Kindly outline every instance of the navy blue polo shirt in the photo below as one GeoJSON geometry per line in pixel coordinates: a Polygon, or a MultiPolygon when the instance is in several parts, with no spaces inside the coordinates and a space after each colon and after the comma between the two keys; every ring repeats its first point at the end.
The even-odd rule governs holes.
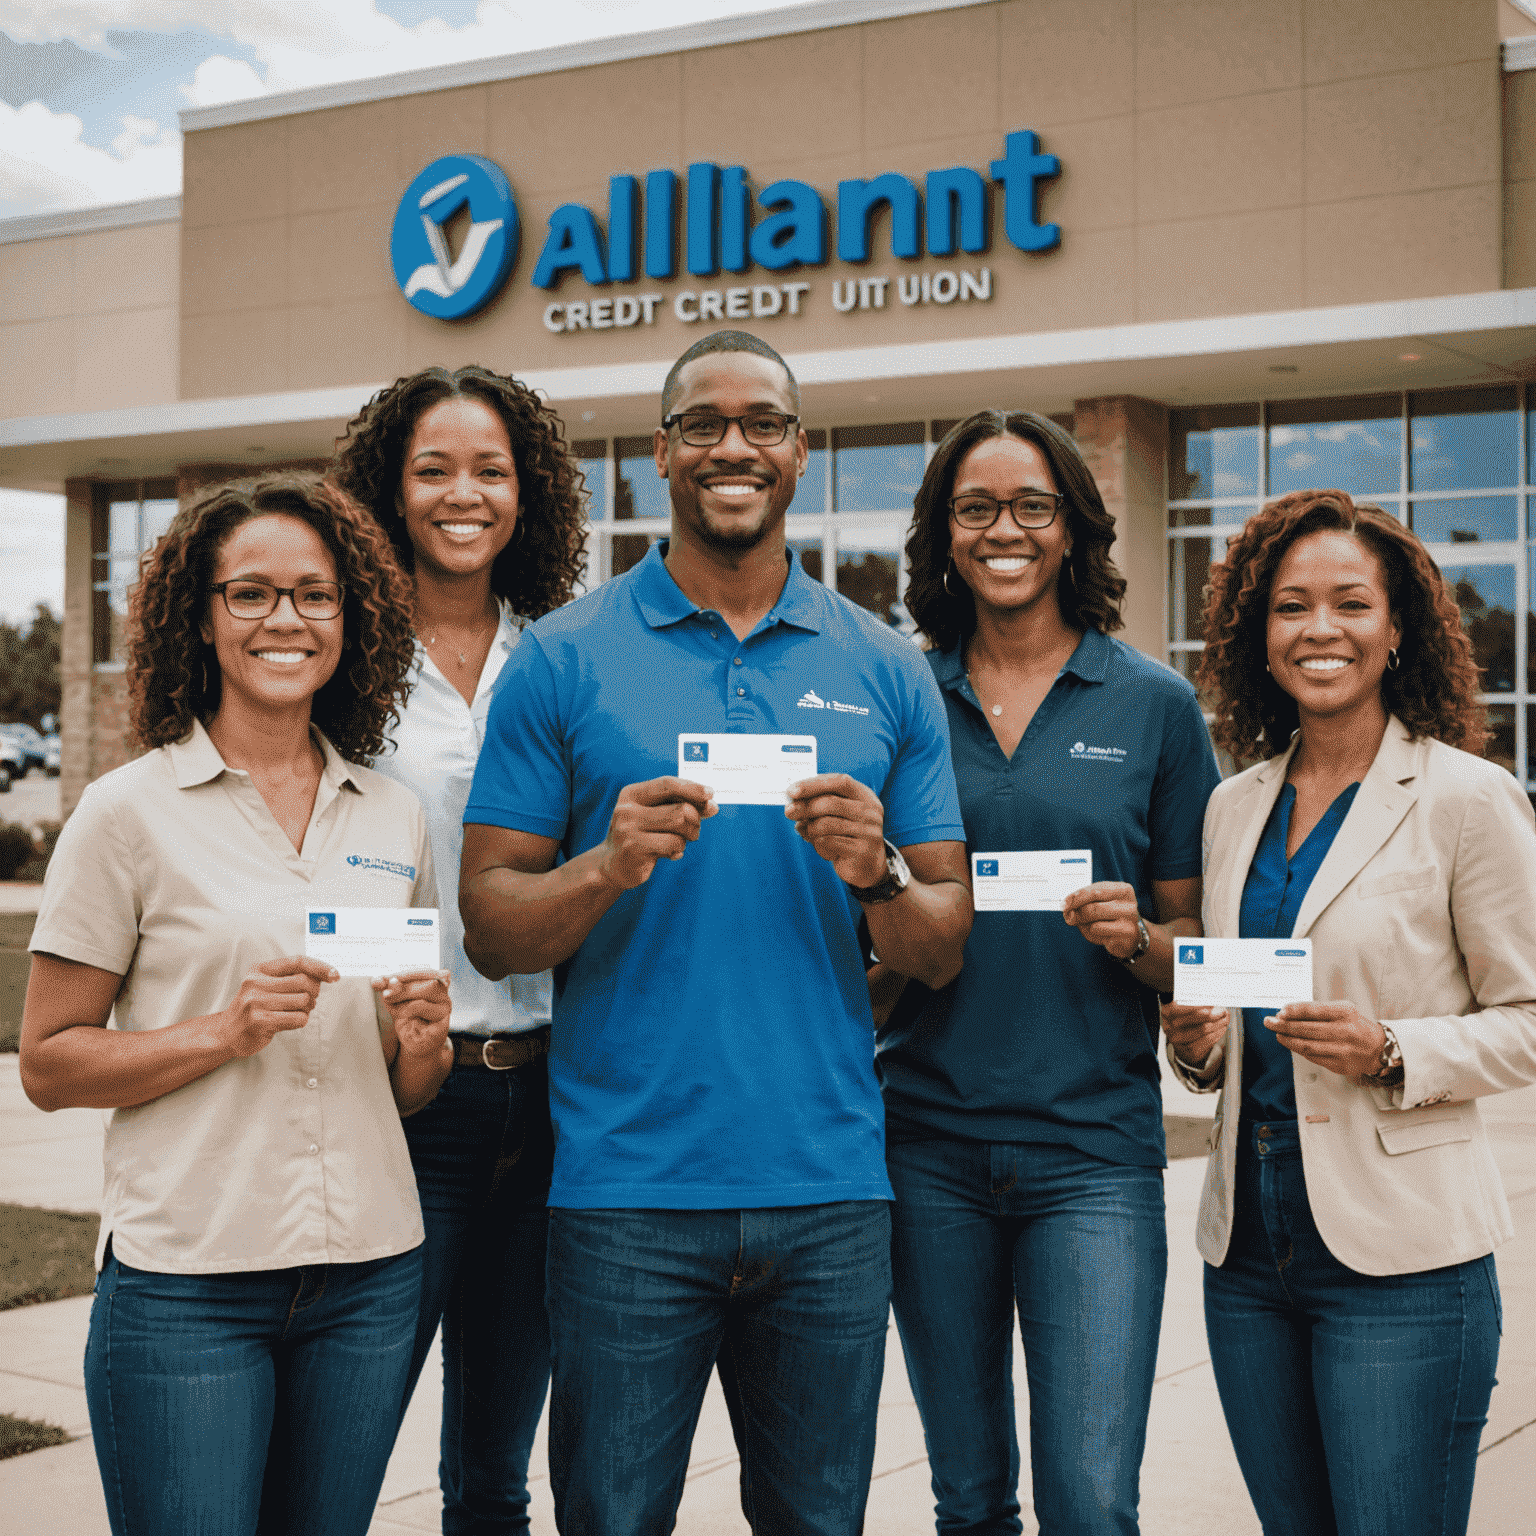
{"type": "MultiPolygon", "coordinates": [[[[1121,1165],[1163,1166],[1165,1159],[1159,1067],[1157,998],[1118,963],[1053,912],[977,912],[958,979],[937,993],[913,983],[881,1035],[878,1061],[893,1140],[949,1136],[976,1140],[1057,1143],[1121,1165]]],[[[929,657],[946,704],[969,851],[1092,849],[1094,879],[1131,883],[1143,914],[1153,916],[1152,882],[1200,876],[1203,811],[1220,776],[1194,690],[1175,673],[1114,638],[1089,630],[1058,675],[1011,758],[1004,756],[965,674],[960,648],[929,657]]]]}
{"type": "MultiPolygon", "coordinates": [[[[802,840],[779,806],[723,806],[678,861],[659,861],[648,881],[616,900],[568,962],[553,1010],[549,1087],[558,1140],[550,1205],[583,1208],[743,1208],[891,1198],[884,1168],[883,1111],[874,1071],[872,1019],[857,933],[859,910],[831,865],[802,840]]],[[[531,626],[505,664],[464,819],[554,838],[568,859],[602,842],[621,788],[675,772],[680,732],[814,734],[819,772],[846,771],[881,796],[887,837],[896,845],[963,840],[942,700],[924,656],[907,640],[791,563],[779,601],[743,642],[716,613],[698,610],[667,573],[660,544],[633,570],[531,626]]]]}

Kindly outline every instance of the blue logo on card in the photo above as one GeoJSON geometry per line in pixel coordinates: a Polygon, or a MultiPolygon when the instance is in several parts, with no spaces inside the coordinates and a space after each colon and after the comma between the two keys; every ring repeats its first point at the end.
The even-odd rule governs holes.
{"type": "Polygon", "coordinates": [[[707,742],[685,742],[683,748],[684,762],[707,762],[709,758],[709,747],[707,742]]]}
{"type": "Polygon", "coordinates": [[[1277,957],[1286,957],[1305,958],[1307,951],[1299,949],[1277,949],[1275,953],[1277,957]]]}
{"type": "Polygon", "coordinates": [[[427,918],[415,918],[413,919],[407,919],[407,925],[416,926],[433,926],[433,919],[427,918]]]}
{"type": "Polygon", "coordinates": [[[335,913],[319,912],[312,912],[309,917],[309,932],[317,934],[330,934],[335,932],[335,913]]]}
{"type": "Polygon", "coordinates": [[[977,877],[997,877],[999,873],[999,861],[994,859],[977,859],[975,872],[977,877]]]}
{"type": "Polygon", "coordinates": [[[813,750],[809,744],[781,744],[781,752],[790,753],[803,753],[808,754],[813,750]]]}
{"type": "Polygon", "coordinates": [[[1178,956],[1179,963],[1187,965],[1203,965],[1203,946],[1197,945],[1185,945],[1179,947],[1178,956]]]}

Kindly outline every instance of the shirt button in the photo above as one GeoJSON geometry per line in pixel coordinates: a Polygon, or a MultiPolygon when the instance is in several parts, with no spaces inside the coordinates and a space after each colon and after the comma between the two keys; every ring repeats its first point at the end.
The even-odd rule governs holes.
{"type": "Polygon", "coordinates": [[[315,1088],[318,1084],[318,1078],[310,1077],[307,1081],[307,1086],[310,1088],[315,1088]]]}
{"type": "Polygon", "coordinates": [[[711,638],[718,639],[718,631],[712,629],[710,633],[711,633],[711,638]]]}
{"type": "Polygon", "coordinates": [[[734,665],[740,667],[743,663],[742,658],[738,655],[734,660],[734,665]]]}
{"type": "Polygon", "coordinates": [[[308,1148],[308,1153],[313,1155],[318,1153],[318,1146],[315,1144],[311,1144],[308,1148]]]}
{"type": "Polygon", "coordinates": [[[738,697],[744,697],[746,692],[745,688],[737,687],[736,692],[738,697]]]}

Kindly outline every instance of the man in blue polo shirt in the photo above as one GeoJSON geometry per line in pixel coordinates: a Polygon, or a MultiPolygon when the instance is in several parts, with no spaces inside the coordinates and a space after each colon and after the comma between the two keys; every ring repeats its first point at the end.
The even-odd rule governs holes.
{"type": "Polygon", "coordinates": [[[551,1473],[558,1525],[569,1536],[657,1536],[672,1529],[699,1407],[716,1358],[737,1384],[744,1508],[759,1530],[851,1535],[863,1527],[887,1318],[889,1213],[870,1009],[856,927],[862,906],[877,953],[936,987],[956,975],[973,913],[943,704],[927,663],[911,643],[808,576],[785,552],[784,517],[808,458],[794,378],[773,349],[745,332],[720,332],[689,348],[666,380],[655,456],[672,498],[672,535],[630,572],[530,628],[503,672],[467,811],[461,896],[469,957],[490,977],[563,966],[549,1060],[556,1135],[548,1291],[552,1339],[551,1473]],[[784,737],[815,738],[817,773],[790,787],[785,805],[718,804],[707,787],[678,775],[680,739],[740,735],[758,752],[784,737]]]}

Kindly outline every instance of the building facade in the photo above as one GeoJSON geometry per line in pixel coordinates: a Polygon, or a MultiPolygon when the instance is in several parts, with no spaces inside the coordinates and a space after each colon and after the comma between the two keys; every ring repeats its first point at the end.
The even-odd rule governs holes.
{"type": "Polygon", "coordinates": [[[1118,523],[1130,642],[1189,674],[1200,647],[1200,589],[1226,535],[1268,496],[1310,485],[1338,485],[1407,519],[1452,578],[1481,665],[1496,738],[1488,751],[1536,790],[1536,19],[1507,0],[849,0],[185,112],[182,197],[0,224],[0,484],[67,495],[63,800],[125,758],[122,620],[139,559],[185,496],[208,482],[278,464],[322,464],[347,421],[379,386],[425,365],[478,362],[525,379],[556,404],[588,478],[590,585],[627,569],[666,528],[667,502],[649,457],[662,377],[680,350],[721,324],[755,330],[788,357],[800,380],[813,457],[787,525],[807,569],[898,626],[906,622],[901,547],[924,462],[951,422],[984,405],[1037,409],[1071,427],[1118,523]]]}

